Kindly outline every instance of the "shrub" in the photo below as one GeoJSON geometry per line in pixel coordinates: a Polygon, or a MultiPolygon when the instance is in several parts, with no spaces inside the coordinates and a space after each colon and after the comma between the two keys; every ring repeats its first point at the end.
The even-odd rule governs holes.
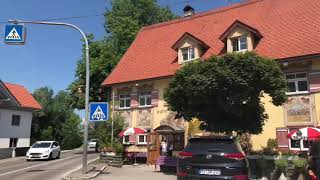
{"type": "Polygon", "coordinates": [[[241,146],[241,147],[245,153],[253,152],[252,151],[252,143],[250,134],[246,133],[245,133],[243,134],[242,134],[239,136],[237,138],[238,141],[241,146]]]}
{"type": "Polygon", "coordinates": [[[288,165],[288,163],[287,159],[283,158],[279,158],[281,159],[277,159],[275,162],[276,167],[283,172],[285,172],[286,169],[288,165]]]}
{"type": "Polygon", "coordinates": [[[303,170],[307,165],[307,160],[303,158],[298,158],[293,160],[293,164],[295,168],[302,169],[303,170]]]}

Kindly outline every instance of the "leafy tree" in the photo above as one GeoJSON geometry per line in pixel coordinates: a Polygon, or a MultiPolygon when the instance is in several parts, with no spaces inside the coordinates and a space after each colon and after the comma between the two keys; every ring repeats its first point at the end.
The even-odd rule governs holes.
{"type": "Polygon", "coordinates": [[[71,149],[77,147],[79,147],[82,143],[82,139],[80,135],[80,118],[79,116],[75,114],[71,114],[71,115],[66,121],[63,125],[62,130],[63,138],[61,144],[62,148],[65,149],[71,149]]]}
{"type": "Polygon", "coordinates": [[[196,117],[202,121],[201,128],[213,132],[225,132],[230,133],[233,131],[240,133],[250,133],[257,134],[262,132],[262,128],[265,122],[268,117],[261,99],[266,93],[272,98],[271,102],[277,106],[282,105],[286,100],[286,84],[282,73],[278,65],[274,60],[262,57],[252,53],[234,53],[225,55],[220,57],[214,56],[204,61],[199,61],[188,63],[176,72],[175,76],[170,83],[168,88],[165,93],[165,98],[169,105],[170,109],[177,112],[177,117],[182,117],[189,121],[196,117]]]}
{"type": "MultiPolygon", "coordinates": [[[[47,87],[43,87],[36,90],[33,95],[38,102],[42,105],[42,109],[34,112],[33,115],[31,134],[31,141],[33,142],[39,140],[47,140],[51,139],[52,140],[61,141],[64,136],[63,128],[65,121],[75,115],[72,108],[69,103],[69,97],[67,92],[63,91],[58,92],[55,96],[53,90],[47,87]]],[[[77,129],[77,126],[73,127],[77,129]]]]}
{"type": "MultiPolygon", "coordinates": [[[[94,124],[94,128],[90,128],[89,131],[89,138],[94,139],[99,139],[99,143],[101,146],[105,146],[111,142],[111,134],[112,124],[112,120],[110,119],[109,121],[105,123],[101,122],[102,123],[98,122],[94,124]]],[[[113,127],[114,137],[114,141],[117,142],[119,141],[119,137],[118,134],[123,130],[124,126],[124,119],[123,117],[119,115],[115,115],[114,118],[113,127]]]]}
{"type": "MultiPolygon", "coordinates": [[[[169,9],[160,7],[155,0],[112,0],[112,8],[105,13],[105,28],[107,35],[103,40],[94,41],[93,35],[89,35],[90,53],[90,101],[99,101],[107,98],[106,93],[103,93],[100,86],[103,81],[109,74],[115,66],[134,39],[139,30],[144,26],[172,19],[176,17],[169,9]]],[[[73,107],[80,109],[84,109],[85,77],[85,54],[83,49],[83,58],[78,62],[75,76],[76,78],[74,82],[68,87],[71,95],[71,100],[70,102],[73,107]]]]}

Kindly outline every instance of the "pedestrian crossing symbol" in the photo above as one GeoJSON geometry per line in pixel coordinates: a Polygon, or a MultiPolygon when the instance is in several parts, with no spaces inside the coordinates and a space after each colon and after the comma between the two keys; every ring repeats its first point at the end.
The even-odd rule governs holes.
{"type": "Polygon", "coordinates": [[[6,25],[5,28],[5,36],[4,42],[8,44],[24,44],[25,40],[25,29],[23,25],[6,25]]]}
{"type": "Polygon", "coordinates": [[[90,121],[96,121],[94,122],[101,121],[107,121],[108,119],[108,117],[109,111],[108,106],[109,108],[108,103],[104,102],[94,102],[90,103],[90,121]]]}

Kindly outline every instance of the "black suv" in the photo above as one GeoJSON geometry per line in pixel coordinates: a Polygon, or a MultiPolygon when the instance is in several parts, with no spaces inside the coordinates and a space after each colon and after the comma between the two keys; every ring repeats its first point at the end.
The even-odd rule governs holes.
{"type": "Polygon", "coordinates": [[[239,145],[236,141],[234,137],[224,136],[220,136],[216,137],[205,137],[193,138],[189,139],[187,145],[183,151],[179,153],[179,156],[177,168],[177,180],[187,180],[210,179],[220,179],[245,180],[249,179],[248,174],[248,163],[244,154],[239,145]]]}

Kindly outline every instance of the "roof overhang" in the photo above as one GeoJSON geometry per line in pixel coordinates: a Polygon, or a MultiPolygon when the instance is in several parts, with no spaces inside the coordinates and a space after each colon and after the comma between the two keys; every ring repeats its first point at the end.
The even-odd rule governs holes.
{"type": "Polygon", "coordinates": [[[1,80],[0,81],[0,108],[17,108],[21,107],[21,106],[17,100],[15,98],[10,92],[1,80]]]}
{"type": "Polygon", "coordinates": [[[175,50],[176,51],[177,51],[184,39],[185,40],[187,38],[188,38],[196,42],[202,46],[203,46],[203,48],[207,50],[210,47],[207,44],[198,38],[194,36],[188,32],[185,32],[176,42],[171,48],[175,50]]]}

